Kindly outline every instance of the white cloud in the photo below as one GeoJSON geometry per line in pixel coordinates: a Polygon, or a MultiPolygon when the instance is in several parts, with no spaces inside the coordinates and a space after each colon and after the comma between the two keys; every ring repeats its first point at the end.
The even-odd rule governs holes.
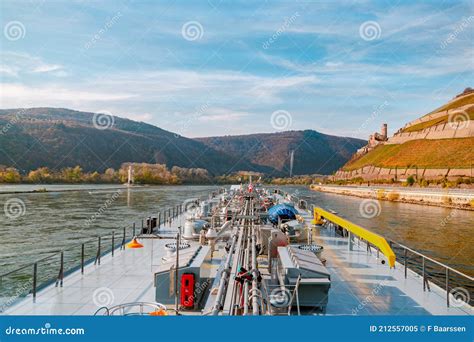
{"type": "Polygon", "coordinates": [[[206,122],[225,121],[237,121],[252,114],[248,112],[237,111],[226,108],[210,108],[197,119],[200,121],[206,122]]]}
{"type": "Polygon", "coordinates": [[[53,64],[40,64],[33,69],[32,72],[37,73],[42,73],[55,71],[59,70],[63,68],[61,65],[53,64]]]}
{"type": "Polygon", "coordinates": [[[2,63],[0,71],[9,76],[17,78],[22,75],[30,73],[37,74],[45,74],[47,73],[54,76],[63,76],[67,75],[62,65],[58,64],[52,64],[44,62],[42,58],[23,53],[12,52],[10,51],[0,52],[0,59],[2,63]]]}
{"type": "Polygon", "coordinates": [[[135,95],[118,91],[112,92],[100,92],[93,89],[87,90],[83,89],[79,90],[71,89],[56,85],[46,85],[36,87],[13,83],[3,83],[0,85],[1,93],[1,100],[2,106],[6,108],[17,107],[24,107],[24,103],[32,103],[37,106],[68,107],[75,110],[78,103],[91,102],[98,102],[115,101],[133,98],[135,95]]]}
{"type": "Polygon", "coordinates": [[[21,102],[27,97],[37,98],[44,104],[70,101],[71,105],[76,103],[79,99],[83,101],[98,102],[122,100],[139,97],[141,101],[169,101],[173,102],[186,100],[197,103],[232,100],[243,103],[254,101],[271,103],[278,100],[279,95],[287,90],[318,83],[317,77],[311,76],[291,76],[271,77],[257,76],[252,74],[222,71],[223,72],[201,72],[182,70],[168,70],[166,71],[146,71],[142,72],[118,73],[107,75],[100,75],[86,80],[76,79],[73,84],[69,82],[45,81],[36,86],[23,84],[19,82],[4,84],[3,100],[11,102],[21,102]]]}
{"type": "MultiPolygon", "coordinates": [[[[415,75],[421,75],[424,77],[430,77],[456,73],[460,73],[474,70],[471,50],[456,50],[452,51],[446,51],[446,55],[438,55],[434,54],[422,64],[397,64],[354,62],[341,62],[311,63],[303,64],[294,62],[290,60],[275,56],[260,54],[261,58],[271,64],[285,68],[292,71],[309,74],[329,74],[334,76],[338,74],[346,80],[348,76],[360,79],[361,75],[362,77],[368,79],[370,75],[382,76],[415,75]]],[[[332,83],[336,83],[337,79],[331,79],[332,83]]]]}
{"type": "Polygon", "coordinates": [[[5,65],[0,65],[0,74],[3,74],[7,76],[16,77],[18,76],[18,73],[16,69],[5,65]]]}
{"type": "Polygon", "coordinates": [[[128,118],[135,121],[148,122],[151,120],[152,120],[153,116],[151,113],[126,113],[127,118],[128,118]]]}

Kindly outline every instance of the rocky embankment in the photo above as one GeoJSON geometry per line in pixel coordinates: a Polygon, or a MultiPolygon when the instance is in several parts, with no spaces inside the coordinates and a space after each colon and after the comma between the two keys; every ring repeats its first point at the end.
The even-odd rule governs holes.
{"type": "Polygon", "coordinates": [[[410,189],[398,187],[367,187],[320,185],[310,185],[311,190],[342,195],[354,196],[363,198],[367,198],[397,202],[437,206],[474,211],[474,192],[467,190],[426,189],[410,189]]]}

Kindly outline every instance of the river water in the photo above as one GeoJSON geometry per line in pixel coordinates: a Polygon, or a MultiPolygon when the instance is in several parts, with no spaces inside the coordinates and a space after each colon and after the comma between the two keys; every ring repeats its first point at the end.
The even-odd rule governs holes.
{"type": "Polygon", "coordinates": [[[91,240],[91,236],[107,234],[114,230],[121,232],[122,227],[127,227],[127,235],[133,222],[138,226],[141,219],[150,215],[157,215],[158,211],[182,203],[187,199],[204,196],[219,188],[215,186],[185,186],[135,187],[130,189],[108,185],[59,185],[39,186],[21,185],[16,187],[10,186],[0,186],[0,275],[11,269],[45,255],[49,252],[76,246],[83,241],[91,240]],[[48,192],[30,193],[30,191],[47,188],[48,192]],[[14,191],[26,191],[23,193],[11,193],[14,191]]]}
{"type": "MultiPolygon", "coordinates": [[[[71,260],[77,261],[81,251],[77,246],[94,236],[109,233],[113,230],[120,232],[123,227],[131,227],[132,222],[137,222],[149,215],[155,215],[162,209],[181,203],[187,199],[205,196],[210,192],[218,189],[218,186],[183,186],[135,187],[130,189],[108,185],[46,186],[48,192],[26,192],[46,187],[44,186],[0,186],[0,274],[44,256],[52,251],[65,250],[66,263],[71,260]]],[[[378,215],[372,218],[365,218],[361,215],[360,206],[363,200],[359,198],[311,191],[305,187],[288,187],[282,189],[324,208],[335,210],[342,216],[390,239],[405,245],[471,275],[474,274],[474,251],[473,244],[474,212],[435,207],[381,201],[378,215]]],[[[86,257],[94,257],[97,248],[95,244],[89,243],[86,247],[86,257]]],[[[38,266],[56,269],[60,259],[50,261],[57,264],[38,266]]],[[[28,268],[20,278],[24,279],[32,271],[28,268]]],[[[111,240],[103,239],[102,244],[110,245],[111,240]]]]}

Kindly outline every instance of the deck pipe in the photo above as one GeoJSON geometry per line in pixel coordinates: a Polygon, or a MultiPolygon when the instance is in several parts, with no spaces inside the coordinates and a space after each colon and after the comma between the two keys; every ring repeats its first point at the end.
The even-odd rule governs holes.
{"type": "Polygon", "coordinates": [[[232,240],[231,244],[224,266],[222,273],[223,273],[220,279],[217,296],[216,297],[216,301],[211,311],[211,315],[218,315],[218,314],[223,306],[225,297],[226,289],[229,281],[231,269],[231,265],[232,257],[234,253],[239,236],[241,234],[241,230],[237,227],[236,227],[232,236],[232,240]]]}
{"type": "Polygon", "coordinates": [[[222,307],[225,296],[225,290],[229,279],[232,256],[234,252],[237,240],[239,234],[239,230],[237,228],[232,237],[232,241],[224,266],[221,279],[220,279],[218,291],[215,303],[212,310],[211,315],[218,315],[222,307]]]}
{"type": "MultiPolygon", "coordinates": [[[[248,304],[249,294],[249,282],[246,280],[244,283],[244,315],[248,315],[249,303],[248,304]]],[[[243,264],[247,270],[250,269],[250,263],[249,261],[250,257],[250,253],[249,248],[246,248],[245,251],[243,264]]],[[[251,238],[249,233],[248,235],[248,230],[246,227],[247,245],[248,246],[250,246],[250,240],[251,238]]]]}
{"type": "Polygon", "coordinates": [[[252,292],[253,296],[252,299],[253,315],[259,315],[258,298],[257,294],[259,293],[258,284],[257,258],[256,245],[256,239],[255,228],[252,220],[252,226],[251,224],[252,232],[251,246],[252,258],[252,292]]]}

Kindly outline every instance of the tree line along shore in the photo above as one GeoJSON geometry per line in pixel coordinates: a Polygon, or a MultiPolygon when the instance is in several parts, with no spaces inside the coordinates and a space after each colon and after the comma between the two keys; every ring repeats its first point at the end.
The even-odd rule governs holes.
{"type": "Polygon", "coordinates": [[[304,185],[308,186],[312,184],[355,185],[386,185],[411,187],[464,188],[474,188],[474,178],[466,177],[453,180],[445,178],[430,180],[409,176],[405,181],[397,181],[393,179],[367,181],[361,178],[356,178],[344,180],[334,180],[332,176],[317,175],[301,175],[290,177],[278,177],[255,172],[239,171],[224,175],[211,175],[207,170],[200,168],[184,168],[175,166],[169,169],[165,164],[131,163],[125,163],[117,170],[110,167],[102,172],[95,171],[91,172],[84,171],[81,166],[68,167],[57,170],[53,170],[47,167],[40,167],[34,170],[20,172],[17,168],[0,165],[0,184],[122,184],[127,182],[129,165],[133,167],[133,180],[135,184],[168,185],[191,184],[232,184],[248,181],[249,175],[253,176],[254,182],[258,180],[263,183],[278,185],[304,185]]]}
{"type": "Polygon", "coordinates": [[[292,184],[307,185],[324,180],[322,178],[311,176],[302,176],[287,178],[272,177],[261,173],[245,171],[239,171],[224,175],[212,175],[207,170],[200,168],[184,168],[175,166],[169,169],[165,164],[131,163],[124,163],[118,170],[109,168],[102,172],[95,171],[91,172],[84,171],[81,166],[67,167],[58,170],[54,170],[47,167],[40,167],[34,170],[20,172],[19,170],[13,167],[8,167],[0,165],[0,184],[120,184],[127,183],[129,166],[132,166],[133,174],[133,183],[138,184],[163,185],[196,184],[227,184],[245,182],[249,180],[250,175],[254,176],[254,181],[279,185],[292,184]]]}

